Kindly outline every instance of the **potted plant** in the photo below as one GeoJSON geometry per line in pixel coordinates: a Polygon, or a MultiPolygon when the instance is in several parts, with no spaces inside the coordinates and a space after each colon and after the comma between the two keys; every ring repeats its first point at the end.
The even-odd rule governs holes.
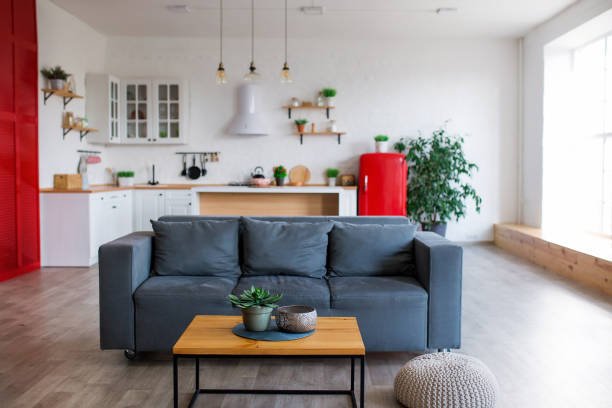
{"type": "Polygon", "coordinates": [[[406,157],[409,165],[408,201],[407,208],[409,216],[412,220],[421,224],[423,230],[435,232],[445,237],[447,222],[453,218],[458,220],[466,215],[466,201],[471,198],[474,202],[476,211],[480,212],[482,200],[473,187],[464,181],[464,177],[471,177],[473,172],[479,169],[477,165],[467,160],[463,148],[464,139],[460,136],[450,136],[441,128],[433,132],[432,138],[419,137],[412,139],[402,139],[393,146],[397,149],[403,147],[408,149],[406,157]]]}
{"type": "Polygon", "coordinates": [[[328,186],[332,187],[337,185],[336,184],[336,178],[338,177],[339,173],[339,169],[335,168],[327,168],[326,173],[328,181],[328,186]]]}
{"type": "Polygon", "coordinates": [[[297,119],[294,121],[296,125],[298,133],[304,133],[305,131],[305,126],[308,122],[308,120],[306,119],[297,119]]]}
{"type": "Polygon", "coordinates": [[[231,294],[228,297],[231,303],[235,306],[241,309],[244,325],[247,330],[252,331],[266,331],[268,328],[271,314],[274,308],[278,306],[276,303],[282,298],[282,294],[277,294],[273,295],[268,291],[262,288],[257,288],[251,285],[251,288],[243,291],[243,293],[238,296],[231,294]]]}
{"type": "Polygon", "coordinates": [[[69,74],[62,69],[61,66],[56,66],[52,68],[45,68],[41,69],[41,74],[48,80],[49,84],[49,88],[53,90],[63,90],[66,86],[66,81],[69,75],[69,74]]]}
{"type": "Polygon", "coordinates": [[[283,186],[287,175],[287,171],[285,167],[282,165],[278,165],[280,166],[274,167],[274,176],[276,183],[277,186],[283,186]]]}
{"type": "Polygon", "coordinates": [[[337,92],[336,89],[332,88],[323,88],[322,91],[321,91],[326,100],[326,106],[329,107],[333,107],[334,105],[334,99],[332,99],[336,96],[337,92]]]}
{"type": "Polygon", "coordinates": [[[120,187],[124,187],[133,186],[134,184],[134,178],[135,174],[134,171],[120,171],[118,172],[117,173],[117,178],[118,184],[120,187]]]}
{"type": "Polygon", "coordinates": [[[374,137],[376,149],[377,154],[378,153],[386,153],[388,150],[388,143],[389,137],[386,135],[382,135],[382,134],[374,137]]]}

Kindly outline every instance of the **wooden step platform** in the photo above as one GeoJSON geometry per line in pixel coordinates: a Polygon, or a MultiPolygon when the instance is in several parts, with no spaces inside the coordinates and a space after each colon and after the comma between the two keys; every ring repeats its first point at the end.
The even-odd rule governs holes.
{"type": "Polygon", "coordinates": [[[494,229],[494,242],[499,247],[556,273],[580,283],[612,295],[612,239],[605,237],[582,233],[543,231],[543,230],[522,225],[510,224],[495,224],[494,229]]]}

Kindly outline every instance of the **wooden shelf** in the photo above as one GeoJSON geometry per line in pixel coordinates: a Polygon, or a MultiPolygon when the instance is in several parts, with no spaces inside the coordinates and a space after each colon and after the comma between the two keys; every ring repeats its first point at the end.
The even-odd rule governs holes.
{"type": "Polygon", "coordinates": [[[64,108],[66,108],[67,104],[74,99],[82,99],[83,96],[78,95],[67,90],[55,90],[47,88],[43,88],[42,91],[44,94],[44,103],[46,106],[46,101],[53,95],[60,97],[63,99],[64,108]]]}
{"type": "Polygon", "coordinates": [[[64,126],[62,127],[63,131],[63,137],[65,140],[65,136],[70,132],[74,130],[74,131],[78,131],[80,136],[80,140],[81,140],[91,132],[96,132],[99,130],[98,129],[87,127],[74,126],[70,126],[68,127],[64,126]]]}
{"type": "Polygon", "coordinates": [[[296,134],[300,136],[300,144],[303,144],[303,137],[304,135],[309,136],[321,136],[336,135],[337,137],[338,144],[341,144],[341,136],[345,135],[347,133],[345,132],[330,132],[326,131],[324,132],[299,132],[296,134]]]}
{"type": "Polygon", "coordinates": [[[329,119],[329,114],[330,110],[336,108],[333,106],[320,106],[313,105],[309,106],[300,106],[296,107],[292,106],[283,106],[284,109],[287,109],[288,113],[288,118],[291,119],[292,117],[292,110],[325,110],[327,119],[329,119]]]}

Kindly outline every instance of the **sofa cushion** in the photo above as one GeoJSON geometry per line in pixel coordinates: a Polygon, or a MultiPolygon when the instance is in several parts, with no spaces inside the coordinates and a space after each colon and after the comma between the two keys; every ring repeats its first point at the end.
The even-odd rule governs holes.
{"type": "Polygon", "coordinates": [[[332,314],[339,316],[356,316],[367,350],[372,351],[386,351],[421,350],[427,348],[427,329],[428,293],[415,278],[403,276],[357,276],[353,277],[332,277],[328,280],[331,296],[332,314]]]}
{"type": "Polygon", "coordinates": [[[136,348],[141,351],[169,351],[186,327],[197,314],[229,315],[238,313],[231,305],[227,297],[231,292],[237,282],[236,278],[204,276],[153,276],[145,281],[134,293],[136,336],[136,348]]]}
{"type": "Polygon", "coordinates": [[[155,232],[153,270],[158,275],[216,276],[235,277],[240,276],[239,257],[239,220],[217,221],[205,220],[207,221],[181,222],[173,222],[151,221],[155,232]]]}
{"type": "Polygon", "coordinates": [[[245,275],[290,275],[320,278],[325,275],[327,254],[328,234],[334,224],[330,222],[304,223],[271,222],[261,221],[243,217],[243,271],[245,275]]]}
{"type": "Polygon", "coordinates": [[[330,306],[330,294],[326,279],[279,275],[270,275],[266,276],[242,276],[232,293],[238,295],[252,286],[265,288],[272,293],[282,293],[283,297],[278,303],[281,305],[308,305],[316,308],[318,313],[322,315],[329,314],[330,306]]]}
{"type": "Polygon", "coordinates": [[[329,271],[332,276],[360,276],[411,275],[413,271],[413,242],[416,229],[416,225],[412,224],[398,225],[383,225],[367,224],[359,225],[346,223],[334,222],[334,226],[330,234],[329,251],[329,271]]]}

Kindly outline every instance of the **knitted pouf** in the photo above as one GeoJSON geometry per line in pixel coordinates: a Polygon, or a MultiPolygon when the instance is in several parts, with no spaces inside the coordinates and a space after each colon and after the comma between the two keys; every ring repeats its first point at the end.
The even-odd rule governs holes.
{"type": "Polygon", "coordinates": [[[498,384],[492,372],[481,362],[475,358],[457,353],[443,352],[422,355],[411,360],[402,367],[396,376],[394,388],[396,398],[401,404],[410,408],[491,408],[495,406],[498,389],[498,384]]]}

